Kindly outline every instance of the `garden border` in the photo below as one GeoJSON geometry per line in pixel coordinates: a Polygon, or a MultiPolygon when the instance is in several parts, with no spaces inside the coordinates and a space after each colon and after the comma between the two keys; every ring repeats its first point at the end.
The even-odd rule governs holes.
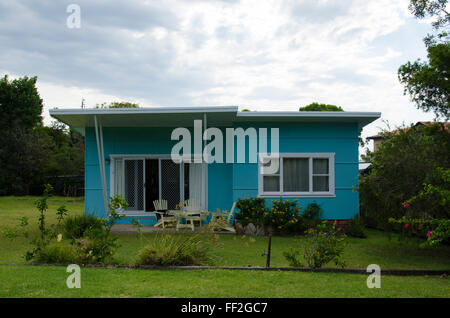
{"type": "MultiPolygon", "coordinates": [[[[361,274],[365,275],[373,273],[366,270],[367,269],[345,268],[321,268],[315,269],[304,267],[255,267],[251,266],[245,267],[219,266],[163,266],[141,265],[123,265],[119,264],[115,265],[104,265],[86,264],[80,266],[86,268],[119,268],[132,269],[155,270],[245,270],[268,271],[289,271],[306,272],[329,273],[361,274]]],[[[448,275],[450,271],[449,269],[445,270],[428,270],[406,269],[381,269],[381,275],[402,276],[437,276],[448,275]]],[[[27,264],[5,263],[0,263],[0,266],[67,266],[67,264],[27,264]]]]}

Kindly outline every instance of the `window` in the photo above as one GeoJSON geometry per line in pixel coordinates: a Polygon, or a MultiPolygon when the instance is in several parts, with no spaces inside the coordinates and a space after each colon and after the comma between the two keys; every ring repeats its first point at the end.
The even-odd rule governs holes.
{"type": "Polygon", "coordinates": [[[334,153],[308,153],[286,154],[280,154],[280,158],[272,158],[262,155],[263,160],[259,170],[259,195],[268,196],[334,196],[334,153]]]}

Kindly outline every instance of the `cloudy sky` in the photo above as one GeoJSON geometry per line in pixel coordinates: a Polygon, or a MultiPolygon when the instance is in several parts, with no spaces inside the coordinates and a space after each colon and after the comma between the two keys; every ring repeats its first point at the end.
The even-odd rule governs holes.
{"type": "MultiPolygon", "coordinates": [[[[409,0],[284,0],[207,0],[163,1],[117,0],[113,1],[99,0],[39,0],[5,0],[0,2],[0,74],[13,76],[38,76],[38,87],[45,104],[45,122],[49,124],[48,108],[79,108],[83,97],[88,108],[98,103],[124,100],[138,103],[142,106],[192,106],[235,105],[253,110],[295,110],[314,101],[342,106],[346,111],[381,111],[382,118],[394,125],[432,119],[433,115],[416,110],[397,79],[397,68],[407,61],[427,56],[422,39],[431,29],[429,23],[418,21],[407,11],[409,0]],[[81,9],[81,28],[67,28],[67,6],[76,3],[81,9]]],[[[379,120],[365,129],[364,136],[375,134],[384,124],[379,120]]]]}

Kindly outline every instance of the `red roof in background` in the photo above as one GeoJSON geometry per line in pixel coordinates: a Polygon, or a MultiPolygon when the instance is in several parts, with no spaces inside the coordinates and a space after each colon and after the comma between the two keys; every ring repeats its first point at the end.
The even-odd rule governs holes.
{"type": "MultiPolygon", "coordinates": [[[[437,123],[442,124],[444,125],[445,129],[446,130],[450,132],[450,122],[442,122],[424,121],[419,121],[421,122],[417,122],[414,126],[423,125],[429,126],[437,123]]],[[[366,138],[368,139],[381,139],[384,137],[383,134],[379,134],[372,136],[366,138]]],[[[409,128],[405,128],[405,131],[409,130],[409,128]]],[[[398,131],[396,130],[395,130],[393,131],[398,131]]]]}

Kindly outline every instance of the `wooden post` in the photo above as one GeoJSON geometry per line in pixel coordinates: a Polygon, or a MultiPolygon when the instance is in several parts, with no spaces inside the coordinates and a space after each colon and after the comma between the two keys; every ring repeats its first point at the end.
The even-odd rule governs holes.
{"type": "Polygon", "coordinates": [[[272,236],[270,232],[269,234],[268,245],[268,249],[267,258],[266,267],[269,268],[270,266],[271,249],[271,236],[272,236]]]}

